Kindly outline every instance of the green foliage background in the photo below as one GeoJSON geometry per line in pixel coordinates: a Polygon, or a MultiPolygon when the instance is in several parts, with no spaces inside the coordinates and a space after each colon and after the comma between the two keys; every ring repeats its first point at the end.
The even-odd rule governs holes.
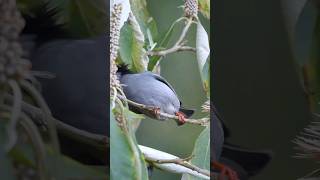
{"type": "MultiPolygon", "coordinates": [[[[200,108],[206,99],[202,86],[196,58],[195,54],[188,52],[178,53],[170,54],[161,60],[161,75],[171,83],[175,89],[185,107],[196,109],[196,113],[193,117],[198,118],[202,117],[200,108]]],[[[190,155],[194,147],[194,143],[203,128],[193,125],[188,125],[188,124],[178,127],[175,122],[170,120],[165,122],[158,121],[150,119],[144,119],[141,124],[137,132],[137,139],[140,144],[144,145],[182,157],[186,157],[190,155]]],[[[162,0],[161,3],[156,0],[147,0],[148,10],[155,20],[158,28],[159,34],[163,34],[178,17],[180,17],[183,12],[183,10],[177,6],[183,5],[183,1],[179,0],[162,0]]],[[[155,170],[151,180],[175,180],[180,179],[180,175],[155,170]]],[[[187,43],[195,47],[195,32],[196,26],[193,26],[187,36],[189,41],[187,43]]],[[[172,34],[169,48],[173,41],[174,42],[181,31],[181,24],[179,24],[172,34]]],[[[209,20],[202,20],[202,24],[209,33],[209,20]]],[[[202,14],[198,14],[201,18],[202,14]]]]}

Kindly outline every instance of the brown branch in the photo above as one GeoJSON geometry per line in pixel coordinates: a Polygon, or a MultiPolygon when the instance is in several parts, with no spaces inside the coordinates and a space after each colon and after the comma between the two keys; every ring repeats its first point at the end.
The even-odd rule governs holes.
{"type": "MultiPolygon", "coordinates": [[[[134,106],[134,107],[144,111],[145,112],[149,112],[146,114],[155,114],[154,110],[159,109],[156,107],[143,105],[125,98],[124,96],[118,95],[119,98],[125,101],[132,106],[134,106]]],[[[207,126],[209,122],[209,118],[194,119],[190,119],[186,118],[185,121],[186,123],[203,126],[207,126]]],[[[168,114],[163,112],[158,112],[158,116],[153,116],[154,118],[159,119],[172,119],[178,121],[179,119],[179,117],[175,115],[168,114]]]]}
{"type": "Polygon", "coordinates": [[[206,176],[210,177],[210,171],[206,170],[207,169],[202,169],[188,162],[184,159],[177,158],[175,159],[167,159],[159,160],[161,159],[153,160],[148,159],[147,161],[151,161],[153,163],[163,164],[168,163],[172,163],[180,165],[197,172],[206,176]]]}
{"type": "MultiPolygon", "coordinates": [[[[58,132],[68,137],[83,143],[94,146],[100,149],[106,149],[109,145],[109,138],[106,136],[101,135],[88,132],[74,127],[70,125],[66,124],[61,121],[51,117],[54,122],[55,122],[58,132]]],[[[39,108],[29,104],[23,101],[22,104],[22,110],[27,114],[33,118],[31,119],[37,122],[35,123],[46,123],[46,119],[45,118],[46,116],[43,111],[39,108]]],[[[7,94],[6,96],[5,94],[5,100],[6,102],[11,104],[13,100],[13,98],[11,95],[7,94]]]]}
{"type": "Polygon", "coordinates": [[[187,51],[196,52],[196,48],[190,47],[188,46],[179,45],[175,46],[169,49],[158,51],[153,51],[147,52],[147,55],[152,56],[164,56],[171,53],[183,51],[187,51]]]}

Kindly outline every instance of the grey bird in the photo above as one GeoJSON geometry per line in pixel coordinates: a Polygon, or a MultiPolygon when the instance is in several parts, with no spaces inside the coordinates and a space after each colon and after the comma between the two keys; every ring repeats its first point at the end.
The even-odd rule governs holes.
{"type": "MultiPolygon", "coordinates": [[[[126,66],[121,66],[118,71],[118,75],[120,82],[123,86],[123,90],[127,98],[132,101],[136,102],[140,104],[157,108],[161,112],[169,114],[178,116],[179,120],[178,124],[181,125],[185,123],[184,119],[190,117],[194,112],[194,110],[186,109],[181,106],[181,102],[172,86],[161,76],[148,71],[140,73],[132,73],[128,70],[126,66]]],[[[137,113],[141,113],[145,114],[150,117],[154,118],[154,115],[146,112],[140,109],[130,106],[131,110],[137,113]]]]}

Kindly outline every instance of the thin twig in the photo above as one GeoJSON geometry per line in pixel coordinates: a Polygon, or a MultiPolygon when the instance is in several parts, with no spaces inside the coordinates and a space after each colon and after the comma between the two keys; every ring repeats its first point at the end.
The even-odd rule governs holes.
{"type": "Polygon", "coordinates": [[[182,32],[178,40],[175,44],[174,46],[176,46],[180,44],[184,39],[190,27],[193,22],[193,18],[191,17],[192,18],[188,18],[187,21],[186,25],[182,31],[182,32]]]}
{"type": "Polygon", "coordinates": [[[36,102],[39,107],[41,108],[44,113],[45,116],[47,116],[46,119],[48,124],[47,124],[51,141],[52,141],[53,147],[55,150],[55,151],[60,153],[60,145],[58,139],[58,137],[55,124],[51,119],[51,112],[47,104],[40,93],[38,91],[34,86],[25,80],[21,80],[19,83],[23,89],[27,91],[33,98],[36,102]]]}
{"type": "Polygon", "coordinates": [[[171,53],[182,51],[187,51],[196,52],[196,48],[195,48],[188,46],[177,45],[177,46],[172,47],[172,48],[160,51],[151,51],[147,53],[147,55],[154,56],[164,56],[171,53]]]}
{"type": "MultiPolygon", "coordinates": [[[[154,112],[155,109],[157,109],[157,107],[148,106],[141,104],[138,103],[125,98],[122,96],[118,95],[119,98],[125,101],[132,106],[136,107],[136,108],[150,112],[154,112]]],[[[193,119],[184,118],[185,122],[191,124],[203,126],[207,126],[209,122],[209,118],[193,119]]],[[[162,119],[160,118],[169,119],[179,120],[179,117],[175,115],[168,114],[163,112],[159,112],[159,117],[156,118],[158,119],[162,119]]]]}
{"type": "Polygon", "coordinates": [[[193,156],[183,159],[178,157],[174,155],[145,146],[139,145],[139,147],[145,158],[145,160],[155,167],[168,172],[183,174],[188,174],[193,176],[202,178],[206,179],[210,179],[210,174],[209,170],[203,169],[194,165],[187,161],[193,156]]]}
{"type": "Polygon", "coordinates": [[[147,161],[151,161],[151,162],[160,164],[171,163],[177,164],[185,167],[194,171],[197,171],[199,173],[210,177],[210,171],[206,170],[207,169],[202,169],[184,160],[184,159],[177,158],[175,159],[164,159],[160,160],[162,159],[152,160],[148,159],[147,161]]]}
{"type": "Polygon", "coordinates": [[[170,159],[156,160],[158,164],[159,162],[159,164],[166,163],[172,163],[172,160],[177,160],[188,161],[192,159],[195,155],[192,154],[191,156],[184,158],[180,158],[170,159]]]}
{"type": "MultiPolygon", "coordinates": [[[[18,122],[24,130],[27,135],[29,138],[33,147],[36,152],[37,156],[36,156],[38,164],[37,162],[37,164],[39,176],[42,178],[40,179],[46,179],[46,173],[48,169],[45,162],[46,158],[46,155],[45,146],[41,136],[38,131],[36,127],[32,121],[27,115],[22,112],[21,111],[20,121],[18,122]]],[[[0,103],[0,108],[5,110],[7,111],[11,111],[11,107],[7,105],[1,104],[0,103]]],[[[7,116],[8,120],[11,116],[3,114],[1,115],[3,116],[7,116]]]]}
{"type": "Polygon", "coordinates": [[[168,54],[180,51],[189,51],[196,52],[196,49],[192,47],[186,46],[184,46],[184,40],[187,33],[189,29],[193,22],[193,20],[192,18],[188,18],[186,22],[186,24],[183,29],[178,39],[174,45],[170,48],[165,50],[155,51],[151,51],[147,52],[147,55],[152,56],[164,56],[168,54]]]}
{"type": "MultiPolygon", "coordinates": [[[[86,144],[94,146],[100,149],[106,149],[109,145],[109,138],[106,136],[98,134],[91,133],[74,127],[64,123],[61,121],[56,119],[51,116],[49,116],[55,123],[57,129],[59,133],[73,139],[86,144]]],[[[44,112],[39,108],[29,104],[23,101],[22,104],[22,110],[27,114],[33,118],[31,119],[38,122],[36,123],[42,122],[46,122],[46,116],[44,112]]],[[[12,95],[7,94],[3,97],[5,97],[5,101],[8,103],[12,103],[13,99],[12,95]]]]}
{"type": "Polygon", "coordinates": [[[37,155],[36,157],[38,162],[37,164],[38,170],[39,175],[41,179],[48,179],[47,175],[48,169],[49,169],[47,164],[46,163],[46,156],[45,145],[39,132],[36,126],[32,120],[24,113],[22,111],[20,124],[23,127],[30,138],[30,140],[31,140],[37,155]]]}
{"type": "Polygon", "coordinates": [[[320,172],[320,169],[315,169],[317,170],[314,170],[306,175],[301,178],[309,178],[313,176],[314,176],[320,172]]]}
{"type": "Polygon", "coordinates": [[[17,137],[16,126],[18,122],[21,112],[22,93],[19,84],[14,80],[9,80],[9,84],[13,92],[13,100],[12,104],[10,121],[7,128],[7,132],[9,137],[9,141],[7,145],[6,146],[6,151],[8,152],[12,149],[15,144],[17,140],[17,137]]]}

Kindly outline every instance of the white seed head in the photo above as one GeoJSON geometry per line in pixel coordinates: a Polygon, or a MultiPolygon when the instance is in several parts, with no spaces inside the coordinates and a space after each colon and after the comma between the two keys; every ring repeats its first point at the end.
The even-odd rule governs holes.
{"type": "Polygon", "coordinates": [[[196,17],[198,13],[198,4],[197,0],[185,0],[184,8],[185,16],[188,17],[196,17]]]}
{"type": "Polygon", "coordinates": [[[118,79],[116,74],[118,69],[115,62],[116,58],[117,58],[119,46],[120,28],[120,20],[122,9],[122,4],[115,4],[112,9],[112,13],[110,19],[110,94],[112,98],[115,95],[114,88],[121,88],[120,83],[118,79]]]}

